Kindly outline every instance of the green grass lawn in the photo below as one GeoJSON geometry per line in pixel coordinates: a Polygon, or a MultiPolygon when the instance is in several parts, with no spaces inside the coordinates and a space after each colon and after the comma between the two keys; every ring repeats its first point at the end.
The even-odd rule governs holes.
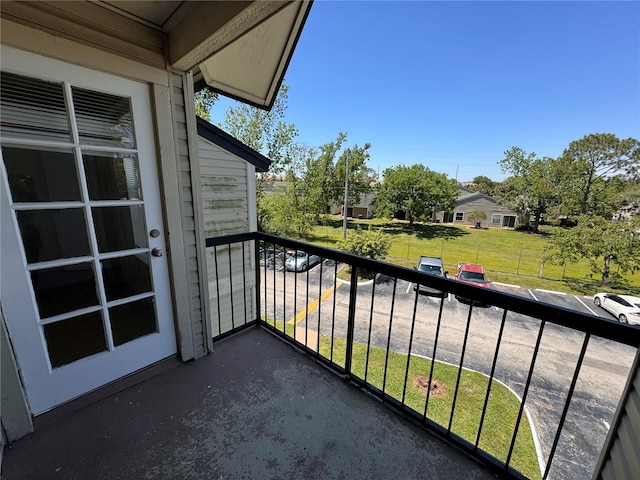
{"type": "MultiPolygon", "coordinates": [[[[363,228],[379,228],[394,236],[391,248],[385,261],[403,266],[414,267],[420,255],[438,256],[442,258],[446,268],[452,275],[458,262],[480,263],[484,266],[490,279],[496,282],[514,284],[529,288],[540,288],[584,295],[590,295],[602,290],[597,277],[592,275],[588,263],[582,262],[561,266],[545,263],[542,268],[542,279],[540,275],[545,246],[548,240],[548,234],[558,227],[544,226],[540,235],[499,228],[478,229],[448,225],[430,224],[416,224],[411,228],[406,221],[380,219],[366,220],[349,220],[348,229],[363,228]]],[[[309,240],[314,243],[335,248],[335,243],[343,237],[341,219],[326,216],[325,225],[316,226],[309,240]]],[[[619,293],[640,294],[640,275],[626,274],[618,285],[606,290],[619,293]]]]}
{"type": "MultiPolygon", "coordinates": [[[[426,392],[418,389],[413,382],[420,377],[424,379],[429,377],[432,362],[428,359],[414,356],[410,357],[409,370],[405,389],[405,375],[408,355],[389,350],[388,361],[384,348],[370,347],[368,354],[367,382],[401,401],[404,397],[405,404],[420,414],[425,412],[426,392]],[[385,381],[385,364],[387,364],[385,381]]],[[[479,444],[481,449],[501,460],[506,461],[520,405],[519,400],[503,384],[493,381],[479,444]]],[[[462,370],[451,431],[475,445],[489,379],[480,373],[462,370]]],[[[429,395],[427,418],[447,428],[449,423],[459,368],[435,361],[433,377],[440,384],[440,391],[429,395]]],[[[537,479],[541,477],[531,430],[527,418],[522,417],[510,465],[531,479],[537,479]]],[[[333,338],[333,353],[331,357],[331,337],[320,335],[320,354],[341,366],[345,366],[346,340],[342,338],[333,338]]],[[[354,342],[352,365],[352,373],[364,380],[367,360],[367,345],[354,342]]],[[[283,322],[270,320],[270,324],[283,331],[283,322]]],[[[293,336],[294,324],[286,324],[286,334],[293,336]]]]}

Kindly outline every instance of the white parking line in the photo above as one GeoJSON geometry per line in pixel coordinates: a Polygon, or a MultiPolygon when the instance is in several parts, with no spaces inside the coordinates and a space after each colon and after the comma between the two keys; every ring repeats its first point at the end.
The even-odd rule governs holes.
{"type": "Polygon", "coordinates": [[[406,293],[409,294],[411,286],[414,285],[410,282],[409,282],[406,293]]]}
{"type": "Polygon", "coordinates": [[[541,292],[554,294],[563,295],[568,295],[564,292],[554,291],[550,290],[540,289],[536,289],[536,291],[541,292]]]}
{"type": "Polygon", "coordinates": [[[510,284],[497,282],[491,282],[495,285],[503,286],[513,288],[521,288],[521,286],[517,285],[510,284]]]}
{"type": "Polygon", "coordinates": [[[531,295],[536,301],[539,301],[537,297],[536,297],[531,289],[528,289],[528,291],[531,295]]]}
{"type": "Polygon", "coordinates": [[[577,300],[590,311],[593,315],[598,316],[600,316],[593,310],[584,302],[577,296],[574,295],[577,300]]]}
{"type": "Polygon", "coordinates": [[[607,429],[608,431],[610,428],[610,424],[604,420],[602,420],[602,421],[607,429]]]}

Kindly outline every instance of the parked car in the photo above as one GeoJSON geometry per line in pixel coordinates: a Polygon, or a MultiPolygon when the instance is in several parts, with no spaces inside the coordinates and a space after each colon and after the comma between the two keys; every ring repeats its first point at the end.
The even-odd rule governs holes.
{"type": "MultiPolygon", "coordinates": [[[[481,265],[459,262],[456,269],[455,280],[461,282],[470,284],[486,288],[491,288],[491,283],[486,277],[484,269],[481,265]]],[[[490,305],[484,302],[475,299],[474,304],[476,305],[480,305],[489,307],[490,305]]],[[[457,300],[465,302],[469,302],[469,299],[455,295],[457,300]]]]}
{"type": "Polygon", "coordinates": [[[604,309],[613,315],[622,323],[627,323],[636,325],[640,325],[640,298],[638,297],[627,295],[620,295],[609,293],[599,293],[594,296],[594,304],[604,309]]]}
{"type": "MultiPolygon", "coordinates": [[[[444,269],[442,259],[437,257],[421,256],[416,267],[413,267],[418,271],[431,275],[441,277],[447,277],[448,273],[444,269]]],[[[413,289],[421,293],[432,296],[444,297],[448,293],[420,284],[415,284],[413,289]]]]}
{"type": "Polygon", "coordinates": [[[260,265],[269,268],[275,267],[280,272],[285,266],[286,255],[286,251],[281,249],[272,247],[266,248],[260,248],[260,265]]]}
{"type": "Polygon", "coordinates": [[[286,260],[285,264],[285,268],[289,271],[299,272],[304,271],[318,264],[321,260],[318,255],[309,254],[305,252],[301,251],[297,251],[286,260]]]}

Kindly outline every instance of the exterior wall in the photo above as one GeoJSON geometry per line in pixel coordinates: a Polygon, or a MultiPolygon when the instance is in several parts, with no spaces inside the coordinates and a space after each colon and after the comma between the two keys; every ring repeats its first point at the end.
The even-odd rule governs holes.
{"type": "MultiPolygon", "coordinates": [[[[206,296],[204,284],[203,258],[204,244],[198,211],[199,203],[198,194],[193,191],[198,188],[197,179],[199,174],[196,136],[195,113],[192,100],[194,94],[189,91],[189,78],[185,75],[175,72],[171,75],[171,94],[174,117],[175,144],[178,174],[179,202],[181,225],[182,249],[172,248],[172,256],[184,255],[184,265],[186,269],[186,282],[188,298],[186,304],[190,326],[190,335],[193,345],[193,358],[199,358],[210,351],[211,343],[211,336],[208,330],[206,296]]],[[[184,307],[179,307],[178,315],[185,315],[184,307]]],[[[166,208],[170,209],[174,206],[168,204],[166,208]]],[[[183,354],[183,359],[189,358],[183,354]]]]}
{"type": "Polygon", "coordinates": [[[638,443],[640,439],[640,350],[637,355],[625,390],[626,394],[622,399],[606,440],[594,476],[594,480],[612,480],[635,479],[640,478],[640,459],[638,455],[638,443]]]}
{"type": "MultiPolygon", "coordinates": [[[[242,159],[203,138],[199,138],[198,145],[200,160],[200,194],[202,201],[202,212],[205,237],[215,237],[256,231],[255,193],[255,167],[242,159]]],[[[234,326],[243,324],[256,318],[255,278],[256,270],[253,242],[244,244],[235,244],[230,247],[220,246],[207,249],[206,258],[206,266],[209,290],[208,294],[211,319],[211,332],[214,337],[229,330],[234,326]]]]}
{"type": "MultiPolygon", "coordinates": [[[[492,225],[492,216],[495,214],[500,214],[502,219],[503,216],[515,216],[517,222],[517,213],[505,206],[499,204],[483,197],[479,197],[479,198],[457,204],[454,208],[453,215],[453,223],[460,224],[466,224],[471,225],[474,223],[467,220],[468,213],[477,210],[485,212],[487,218],[481,222],[483,226],[502,226],[502,222],[498,225],[492,225]],[[456,214],[460,213],[464,214],[462,220],[456,220],[456,214]]],[[[444,211],[435,212],[435,220],[443,222],[444,211]]]]}

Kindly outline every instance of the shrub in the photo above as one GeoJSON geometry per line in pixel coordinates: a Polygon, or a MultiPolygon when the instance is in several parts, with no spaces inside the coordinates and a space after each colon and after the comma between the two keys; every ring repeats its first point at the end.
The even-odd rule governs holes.
{"type": "Polygon", "coordinates": [[[338,243],[338,248],[345,251],[361,256],[373,259],[381,259],[385,258],[391,245],[391,236],[382,232],[382,230],[372,230],[370,226],[368,230],[363,230],[359,228],[354,232],[349,232],[347,239],[338,243]]]}

